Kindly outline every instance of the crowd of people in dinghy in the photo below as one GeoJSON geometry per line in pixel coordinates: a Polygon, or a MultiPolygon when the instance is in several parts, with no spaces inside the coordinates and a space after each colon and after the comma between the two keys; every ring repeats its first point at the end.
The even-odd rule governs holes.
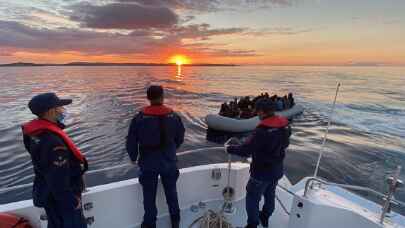
{"type": "Polygon", "coordinates": [[[267,93],[262,93],[258,96],[251,99],[251,96],[246,96],[239,99],[239,100],[235,97],[233,101],[222,103],[220,110],[219,115],[226,117],[244,119],[248,119],[256,116],[255,109],[255,105],[256,101],[263,98],[268,99],[275,105],[277,111],[281,111],[286,110],[292,108],[295,104],[294,98],[292,93],[282,96],[275,95],[271,96],[267,93]]]}

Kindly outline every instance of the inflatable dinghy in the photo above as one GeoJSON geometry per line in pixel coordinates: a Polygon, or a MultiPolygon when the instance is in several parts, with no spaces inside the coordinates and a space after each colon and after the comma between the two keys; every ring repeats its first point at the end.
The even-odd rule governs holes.
{"type": "MultiPolygon", "coordinates": [[[[259,123],[260,121],[257,116],[249,119],[235,119],[218,115],[219,114],[210,114],[206,116],[206,122],[209,129],[213,129],[215,130],[235,133],[239,133],[253,131],[259,123]]],[[[278,115],[286,117],[290,119],[292,117],[302,113],[304,109],[303,105],[296,104],[292,108],[282,111],[275,113],[278,115]]]]}

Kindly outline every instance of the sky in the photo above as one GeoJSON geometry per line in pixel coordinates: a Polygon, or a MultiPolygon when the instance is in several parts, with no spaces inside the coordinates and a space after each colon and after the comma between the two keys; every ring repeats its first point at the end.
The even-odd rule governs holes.
{"type": "Polygon", "coordinates": [[[186,56],[190,63],[220,63],[286,65],[356,65],[364,66],[387,65],[405,65],[405,0],[399,0],[93,0],[89,1],[77,0],[0,0],[0,63],[23,62],[48,63],[62,63],[83,61],[92,62],[128,62],[167,63],[176,55],[186,56]]]}

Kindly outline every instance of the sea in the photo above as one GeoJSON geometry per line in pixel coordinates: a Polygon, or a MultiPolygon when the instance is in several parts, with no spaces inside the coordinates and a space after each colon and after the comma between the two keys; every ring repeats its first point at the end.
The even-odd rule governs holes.
{"type": "MultiPolygon", "coordinates": [[[[73,99],[73,103],[68,106],[67,132],[89,160],[90,172],[86,177],[87,186],[99,185],[132,178],[138,176],[138,168],[130,162],[124,147],[130,121],[143,106],[147,105],[146,88],[154,83],[165,87],[165,103],[173,108],[181,117],[186,128],[185,142],[178,151],[178,164],[180,168],[216,163],[227,162],[227,156],[224,152],[223,145],[206,141],[207,126],[204,119],[207,114],[218,113],[221,104],[237,97],[258,95],[263,92],[282,95],[292,92],[297,103],[305,107],[303,114],[295,117],[291,123],[293,133],[285,161],[285,174],[293,184],[305,177],[313,175],[328,121],[332,120],[320,165],[319,176],[331,181],[369,187],[382,192],[386,191],[386,178],[394,173],[398,166],[403,166],[400,178],[405,180],[405,67],[325,67],[303,66],[154,66],[45,66],[41,67],[0,67],[0,189],[22,185],[23,187],[0,192],[0,204],[31,198],[31,183],[33,179],[33,170],[29,154],[25,150],[22,140],[21,125],[34,118],[27,106],[31,97],[39,93],[54,92],[60,96],[73,99]],[[330,113],[338,82],[341,86],[337,98],[335,113],[330,113]]],[[[405,188],[397,190],[396,198],[405,202],[405,188]]],[[[240,161],[239,157],[233,157],[233,161],[240,161]]]]}

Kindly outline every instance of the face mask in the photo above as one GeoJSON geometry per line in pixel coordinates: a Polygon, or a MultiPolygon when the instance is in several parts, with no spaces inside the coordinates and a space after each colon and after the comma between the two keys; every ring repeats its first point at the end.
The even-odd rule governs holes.
{"type": "Polygon", "coordinates": [[[263,112],[259,111],[258,113],[257,111],[257,114],[260,120],[263,120],[264,118],[265,117],[263,112]]]}
{"type": "Polygon", "coordinates": [[[67,117],[67,114],[65,110],[64,112],[60,113],[59,112],[56,118],[56,120],[60,123],[64,124],[65,121],[67,117]]]}

